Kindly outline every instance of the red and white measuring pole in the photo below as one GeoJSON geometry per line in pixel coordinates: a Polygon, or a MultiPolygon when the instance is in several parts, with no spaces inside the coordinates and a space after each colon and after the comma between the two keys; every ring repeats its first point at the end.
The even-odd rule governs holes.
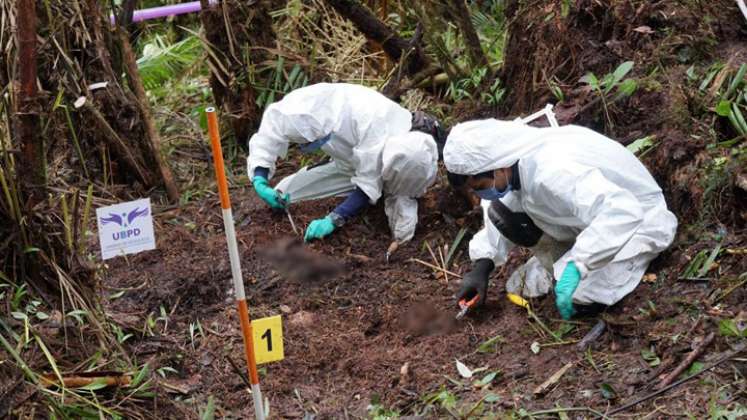
{"type": "Polygon", "coordinates": [[[224,163],[220,141],[218,122],[215,108],[210,107],[206,109],[209,136],[211,143],[224,223],[224,228],[227,241],[236,301],[238,305],[238,312],[240,320],[246,359],[254,402],[255,414],[256,419],[261,420],[265,419],[262,396],[260,388],[253,343],[253,335],[245,293],[233,218],[224,167],[224,163]]]}

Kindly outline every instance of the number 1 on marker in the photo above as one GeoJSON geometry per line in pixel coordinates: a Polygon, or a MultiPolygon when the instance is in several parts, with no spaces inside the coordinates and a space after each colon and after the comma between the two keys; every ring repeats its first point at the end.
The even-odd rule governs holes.
{"type": "Polygon", "coordinates": [[[254,339],[254,347],[256,358],[256,364],[262,364],[282,360],[284,356],[283,339],[282,322],[280,314],[270,317],[252,320],[252,327],[254,339]]]}
{"type": "Polygon", "coordinates": [[[261,338],[267,340],[267,351],[271,353],[272,351],[272,338],[271,329],[268,328],[264,334],[262,334],[261,338]]]}

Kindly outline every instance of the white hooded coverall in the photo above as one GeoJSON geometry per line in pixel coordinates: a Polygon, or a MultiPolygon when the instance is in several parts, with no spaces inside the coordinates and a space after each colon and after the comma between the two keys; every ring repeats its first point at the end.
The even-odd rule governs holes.
{"type": "Polygon", "coordinates": [[[372,89],[359,85],[340,83],[320,83],[292,91],[280,101],[269,106],[264,114],[258,131],[249,139],[248,174],[251,180],[257,167],[269,168],[269,178],[275,174],[277,158],[285,158],[290,144],[308,144],[330,136],[320,149],[332,158],[331,162],[310,169],[306,167],[280,181],[276,187],[279,192],[290,194],[290,203],[344,195],[359,187],[374,205],[381,196],[384,188],[389,196],[385,204],[389,222],[396,239],[412,237],[417,220],[417,201],[412,199],[421,195],[435,180],[437,153],[435,142],[431,136],[421,132],[410,132],[412,115],[409,111],[372,89]],[[414,155],[411,165],[403,166],[401,156],[414,155]]]}
{"type": "MultiPolygon", "coordinates": [[[[640,161],[620,144],[589,129],[573,125],[556,128],[533,128],[521,123],[488,119],[459,124],[452,129],[444,149],[444,161],[448,170],[458,174],[473,175],[486,171],[510,167],[517,162],[521,189],[508,193],[501,201],[514,212],[525,212],[545,234],[532,249],[535,256],[521,269],[525,285],[516,285],[516,275],[507,286],[510,292],[518,292],[531,297],[547,292],[551,285],[549,271],[558,279],[569,261],[574,261],[581,274],[581,281],[573,296],[574,303],[582,304],[599,303],[611,306],[636,288],[650,261],[673,242],[677,226],[676,217],[668,210],[661,189],[640,161]]],[[[502,235],[489,220],[487,212],[490,202],[482,201],[484,225],[469,244],[471,260],[490,258],[497,266],[505,263],[509,252],[514,245],[502,235]]]]}

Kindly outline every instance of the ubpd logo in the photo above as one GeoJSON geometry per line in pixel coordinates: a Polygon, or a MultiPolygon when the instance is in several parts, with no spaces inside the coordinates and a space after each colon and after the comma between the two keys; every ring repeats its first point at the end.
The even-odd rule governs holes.
{"type": "Polygon", "coordinates": [[[119,225],[124,230],[112,233],[112,239],[116,241],[117,240],[126,239],[139,236],[142,231],[138,228],[131,228],[133,221],[140,217],[148,216],[148,208],[141,209],[138,207],[128,213],[114,214],[116,213],[109,213],[108,217],[102,217],[100,221],[102,225],[106,225],[112,223],[119,225]]]}

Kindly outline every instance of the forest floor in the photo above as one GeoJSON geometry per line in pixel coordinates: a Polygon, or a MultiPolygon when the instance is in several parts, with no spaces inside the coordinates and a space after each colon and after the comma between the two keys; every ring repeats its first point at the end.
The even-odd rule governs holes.
{"type": "MultiPolygon", "coordinates": [[[[736,279],[722,274],[745,272],[745,260],[726,253],[707,275],[711,281],[678,281],[691,256],[717,242],[704,240],[687,247],[675,246],[652,264],[649,279],[617,305],[601,315],[609,327],[587,352],[578,350],[574,344],[588,332],[597,319],[582,319],[569,323],[558,320],[552,297],[535,300],[530,305],[540,320],[561,338],[555,339],[521,308],[506,300],[504,281],[526,256],[526,251],[516,250],[509,264],[495,274],[485,308],[457,322],[453,295],[459,281],[450,275],[448,279],[409,258],[433,262],[425,246],[452,245],[462,224],[475,231],[474,214],[451,217],[460,209],[442,186],[435,189],[421,203],[421,221],[414,239],[397,253],[388,265],[383,257],[390,240],[382,205],[369,209],[364,216],[324,240],[305,246],[294,236],[285,214],[272,213],[246,186],[232,189],[244,279],[252,318],[282,314],[286,359],[261,366],[261,383],[274,418],[363,418],[394,413],[466,418],[492,414],[521,416],[558,407],[590,408],[602,413],[649,393],[662,375],[669,373],[702,337],[715,330],[717,337],[690,373],[729,350],[731,339],[719,334],[719,322],[740,316],[733,309],[747,297],[746,288],[730,289],[736,279]],[[468,380],[459,375],[455,359],[473,369],[485,368],[468,380]],[[567,364],[570,368],[542,393],[534,390],[567,364]]],[[[252,415],[251,397],[242,379],[244,362],[241,337],[231,287],[231,275],[217,197],[210,197],[185,206],[155,214],[158,250],[111,261],[103,281],[107,315],[132,336],[124,345],[137,365],[148,362],[153,370],[163,368],[152,413],[156,417],[195,416],[211,395],[215,398],[217,415],[244,419],[252,415]]],[[[725,363],[660,396],[625,411],[624,416],[664,418],[689,415],[701,418],[716,411],[744,408],[745,389],[736,372],[747,367],[742,360],[725,363]]],[[[299,228],[329,212],[336,199],[298,204],[291,210],[299,228]]],[[[465,237],[448,268],[462,274],[469,268],[465,237]]],[[[744,238],[726,237],[721,242],[722,249],[745,249],[744,238]]]]}
{"type": "MultiPolygon", "coordinates": [[[[647,395],[712,333],[716,337],[679,377],[699,374],[692,380],[614,414],[614,418],[737,418],[747,416],[747,359],[743,354],[702,370],[747,341],[747,251],[747,197],[744,138],[717,109],[725,92],[740,65],[747,62],[744,23],[732,0],[710,2],[546,2],[540,7],[528,2],[505,2],[521,8],[508,12],[506,50],[497,76],[509,89],[502,105],[478,103],[486,87],[481,75],[464,98],[452,90],[470,80],[458,80],[438,91],[418,89],[427,109],[453,123],[480,117],[512,118],[554,102],[561,122],[588,126],[626,144],[646,137],[651,143],[643,160],[661,187],[680,224],[674,244],[651,264],[644,280],[633,293],[598,317],[560,321],[552,296],[531,300],[531,313],[507,300],[505,279],[528,258],[528,250],[514,249],[507,264],[494,273],[486,306],[458,321],[453,296],[460,281],[412,260],[438,264],[428,249],[456,248],[447,269],[460,275],[468,271],[467,241],[480,227],[481,219],[452,194],[442,179],[422,200],[416,237],[385,262],[390,236],[382,204],[369,208],[364,215],[322,241],[303,245],[283,213],[275,213],[258,200],[244,176],[229,176],[245,286],[252,318],[282,315],[285,359],[260,366],[261,385],[273,418],[478,418],[599,418],[647,395]],[[636,61],[631,74],[639,86],[632,97],[600,107],[604,97],[579,78],[592,71],[602,80],[626,60],[636,61]],[[608,328],[586,351],[575,346],[602,318],[608,328]],[[468,379],[457,370],[457,360],[475,373],[468,379]]],[[[205,104],[212,101],[206,69],[161,87],[152,97],[167,158],[183,190],[180,207],[153,206],[158,249],[101,263],[94,237],[90,237],[89,255],[101,270],[97,289],[104,327],[71,308],[46,308],[23,289],[1,285],[0,298],[7,308],[19,307],[35,317],[18,312],[0,319],[3,332],[15,337],[25,362],[0,359],[0,413],[30,418],[69,412],[68,418],[84,417],[78,409],[104,406],[128,418],[199,418],[213,403],[217,417],[252,418],[252,399],[245,382],[245,362],[220,208],[211,175],[211,156],[199,123],[205,104]],[[78,390],[78,394],[38,388],[23,374],[24,365],[45,374],[145,367],[146,386],[78,390]],[[60,401],[57,407],[41,395],[60,401]]],[[[331,199],[293,205],[291,212],[300,230],[329,212],[339,200],[331,199]]],[[[157,204],[159,196],[120,183],[111,187],[102,203],[150,195],[157,204]]],[[[235,142],[224,145],[231,172],[244,173],[243,161],[235,142]]],[[[281,164],[277,180],[298,168],[300,159],[293,155],[281,164]]],[[[317,73],[308,82],[338,78],[317,73]]]]}

